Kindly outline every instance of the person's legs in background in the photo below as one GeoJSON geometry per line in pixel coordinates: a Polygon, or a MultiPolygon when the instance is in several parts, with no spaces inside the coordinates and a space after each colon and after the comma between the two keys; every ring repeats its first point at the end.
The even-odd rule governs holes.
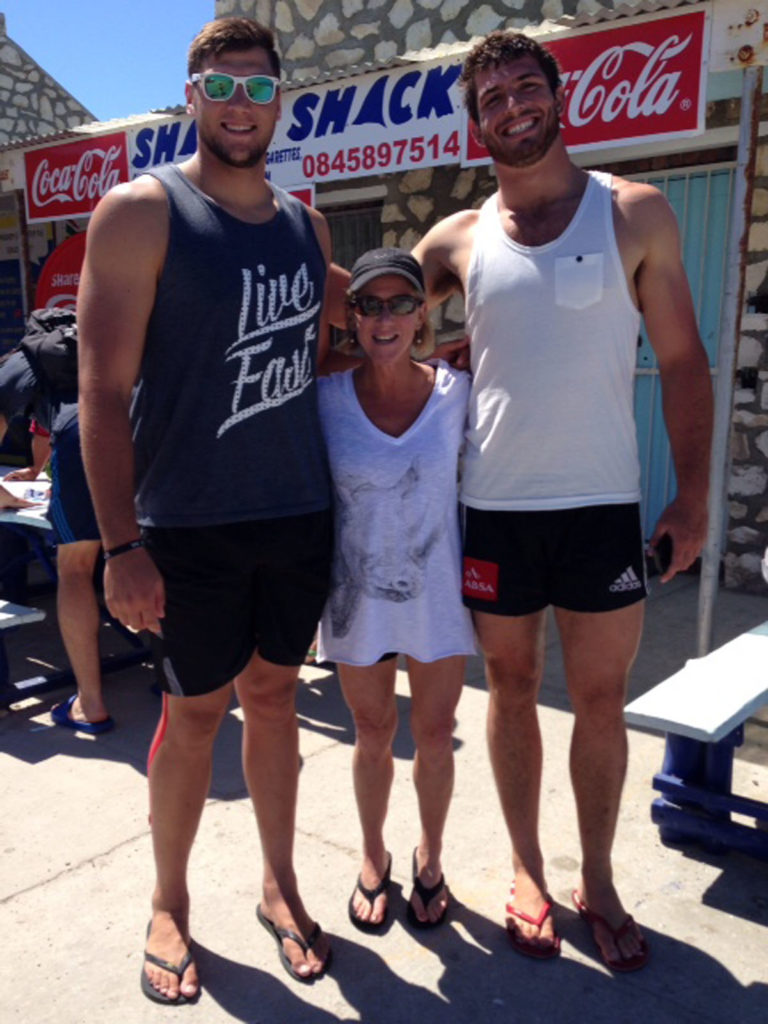
{"type": "Polygon", "coordinates": [[[113,726],[103,699],[99,647],[100,610],[94,580],[94,572],[100,549],[99,532],[82,464],[77,417],[72,414],[64,426],[55,432],[52,439],[51,470],[52,485],[49,514],[58,546],[57,553],[58,586],[57,593],[57,615],[62,638],[77,684],[76,697],[52,709],[53,720],[60,725],[88,730],[89,725],[97,726],[97,731],[105,731],[113,726]]]}
{"type": "Polygon", "coordinates": [[[100,612],[94,584],[94,571],[100,548],[100,541],[78,541],[58,546],[57,559],[58,580],[57,597],[57,613],[60,632],[77,683],[77,697],[69,709],[69,716],[74,722],[99,723],[108,719],[108,712],[103,699],[98,637],[100,622],[100,612]]]}

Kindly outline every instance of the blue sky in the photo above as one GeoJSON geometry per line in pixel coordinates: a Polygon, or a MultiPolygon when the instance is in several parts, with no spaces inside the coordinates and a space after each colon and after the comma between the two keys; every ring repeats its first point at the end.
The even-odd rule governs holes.
{"type": "Polygon", "coordinates": [[[216,0],[27,0],[0,0],[0,12],[5,13],[7,35],[100,120],[137,114],[183,102],[186,73],[186,52],[191,40],[206,21],[213,20],[216,0]]]}

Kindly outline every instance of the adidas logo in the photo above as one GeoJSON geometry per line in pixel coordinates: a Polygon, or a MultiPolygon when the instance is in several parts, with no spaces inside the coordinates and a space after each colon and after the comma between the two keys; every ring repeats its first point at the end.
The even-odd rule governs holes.
{"type": "Polygon", "coordinates": [[[642,588],[643,584],[630,565],[609,587],[609,591],[613,593],[624,592],[642,588]]]}

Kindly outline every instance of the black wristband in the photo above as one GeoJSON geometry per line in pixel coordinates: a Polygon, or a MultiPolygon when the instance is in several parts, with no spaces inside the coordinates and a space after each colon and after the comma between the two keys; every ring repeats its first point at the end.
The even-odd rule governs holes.
{"type": "Polygon", "coordinates": [[[115,557],[133,550],[144,547],[144,541],[140,538],[122,544],[109,549],[105,549],[103,553],[104,560],[107,561],[115,557]]]}

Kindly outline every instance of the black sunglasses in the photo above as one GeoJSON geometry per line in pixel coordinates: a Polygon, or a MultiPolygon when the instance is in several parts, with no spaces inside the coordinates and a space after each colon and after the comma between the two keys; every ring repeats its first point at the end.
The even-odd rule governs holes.
{"type": "Polygon", "coordinates": [[[351,301],[351,305],[364,317],[379,317],[385,310],[394,316],[402,316],[414,313],[423,303],[423,299],[410,295],[395,295],[388,299],[382,299],[376,296],[368,295],[355,296],[351,301]]]}

